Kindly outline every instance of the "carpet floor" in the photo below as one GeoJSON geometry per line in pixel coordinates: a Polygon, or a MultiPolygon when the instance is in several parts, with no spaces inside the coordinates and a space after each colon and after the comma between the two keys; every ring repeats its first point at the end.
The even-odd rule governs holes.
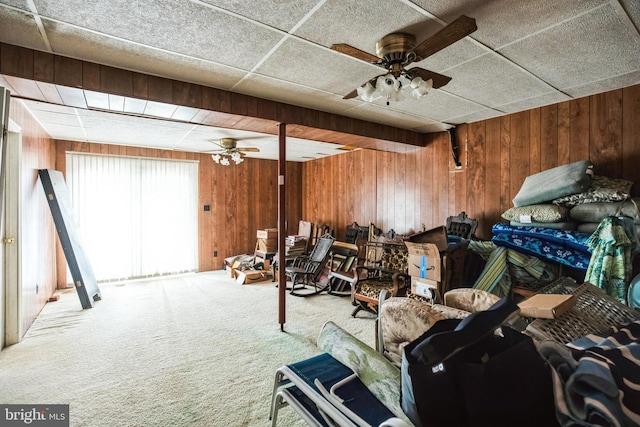
{"type": "MultiPolygon", "coordinates": [[[[351,298],[322,294],[304,298],[286,295],[286,321],[283,333],[278,322],[278,291],[271,280],[242,286],[226,276],[225,270],[154,279],[100,285],[102,300],[95,303],[93,309],[83,310],[74,289],[60,291],[61,300],[47,304],[21,342],[0,351],[0,403],[43,404],[70,404],[70,426],[270,426],[269,410],[275,370],[282,365],[304,359],[319,353],[315,340],[324,322],[331,320],[369,345],[374,346],[374,317],[361,311],[356,319],[351,316],[351,298]]],[[[279,413],[278,426],[300,426],[304,425],[289,407],[279,413]]]]}

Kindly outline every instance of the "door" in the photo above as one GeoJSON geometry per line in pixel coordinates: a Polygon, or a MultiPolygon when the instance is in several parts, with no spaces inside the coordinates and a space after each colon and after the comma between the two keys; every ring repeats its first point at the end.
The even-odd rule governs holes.
{"type": "Polygon", "coordinates": [[[20,269],[18,243],[19,207],[19,171],[21,147],[21,132],[19,126],[8,118],[9,98],[9,92],[0,86],[0,109],[3,113],[0,117],[4,119],[2,128],[6,130],[0,145],[0,213],[1,222],[0,226],[2,239],[0,246],[0,306],[0,348],[19,342],[23,334],[21,329],[20,269]]]}

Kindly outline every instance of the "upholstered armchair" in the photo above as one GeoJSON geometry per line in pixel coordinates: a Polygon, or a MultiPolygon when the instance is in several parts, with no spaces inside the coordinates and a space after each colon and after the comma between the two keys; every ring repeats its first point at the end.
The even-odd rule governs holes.
{"type": "Polygon", "coordinates": [[[380,295],[384,289],[390,297],[405,296],[411,284],[410,276],[407,275],[408,261],[407,247],[403,244],[395,244],[368,242],[367,247],[367,262],[363,265],[355,268],[355,278],[351,288],[352,294],[352,303],[356,307],[352,313],[354,317],[361,310],[366,310],[376,314],[380,295]]]}
{"type": "Polygon", "coordinates": [[[486,310],[501,299],[497,296],[478,289],[468,288],[461,288],[448,291],[444,296],[444,304],[434,303],[430,300],[424,300],[414,294],[410,294],[406,297],[381,298],[376,328],[376,349],[394,364],[399,367],[402,359],[402,351],[407,344],[416,339],[433,326],[438,320],[447,319],[462,319],[474,312],[486,310]]]}

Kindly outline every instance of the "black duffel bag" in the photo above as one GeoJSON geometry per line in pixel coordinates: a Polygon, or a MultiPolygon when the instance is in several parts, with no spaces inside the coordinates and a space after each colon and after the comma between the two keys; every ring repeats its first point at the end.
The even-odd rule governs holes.
{"type": "Polygon", "coordinates": [[[519,309],[513,301],[503,298],[488,310],[474,313],[462,320],[456,319],[441,320],[416,340],[404,347],[402,364],[402,409],[417,427],[497,426],[520,427],[524,426],[539,427],[557,426],[550,368],[538,352],[531,338],[504,325],[511,318],[517,315],[519,309]],[[501,334],[493,333],[501,326],[501,334]]]}

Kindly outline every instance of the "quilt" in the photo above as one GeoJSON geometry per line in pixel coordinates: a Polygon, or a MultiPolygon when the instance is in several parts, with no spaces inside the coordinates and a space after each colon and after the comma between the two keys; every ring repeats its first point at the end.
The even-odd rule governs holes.
{"type": "Polygon", "coordinates": [[[586,243],[591,234],[567,230],[560,230],[541,227],[518,227],[503,223],[497,223],[492,227],[493,235],[492,240],[496,246],[506,247],[536,257],[553,261],[585,272],[589,265],[592,250],[586,243]]]}

